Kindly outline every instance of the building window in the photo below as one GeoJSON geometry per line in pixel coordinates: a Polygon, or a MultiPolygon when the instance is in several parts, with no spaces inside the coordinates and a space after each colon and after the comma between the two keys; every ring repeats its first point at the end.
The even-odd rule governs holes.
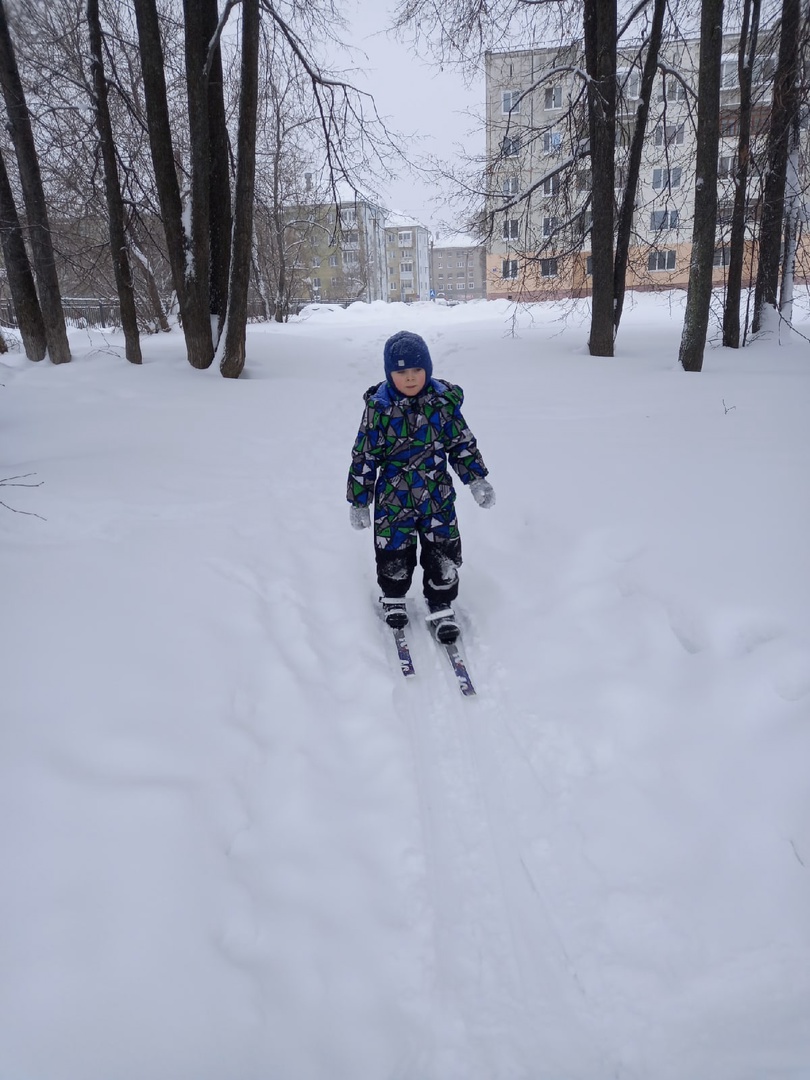
{"type": "Polygon", "coordinates": [[[540,266],[541,276],[544,278],[549,278],[558,276],[558,262],[557,258],[540,259],[540,266]]]}
{"type": "Polygon", "coordinates": [[[502,260],[502,277],[505,279],[516,279],[518,275],[518,259],[502,260]]]}
{"type": "Polygon", "coordinates": [[[544,106],[545,110],[558,109],[562,107],[562,86],[551,86],[545,88],[544,101],[544,106]]]}
{"type": "Polygon", "coordinates": [[[592,276],[593,270],[593,259],[591,255],[588,255],[586,259],[586,276],[592,276]]]}
{"type": "Polygon", "coordinates": [[[718,163],[718,179],[733,179],[737,171],[737,155],[720,155],[718,163]]]}
{"type": "Polygon", "coordinates": [[[339,283],[339,279],[336,275],[331,278],[331,285],[333,288],[337,287],[338,283],[339,283]]]}
{"type": "Polygon", "coordinates": [[[400,262],[400,273],[413,273],[413,262],[400,262]]]}
{"type": "Polygon", "coordinates": [[[633,71],[621,70],[617,72],[617,86],[620,96],[627,100],[635,100],[639,98],[640,88],[640,75],[638,71],[633,71]]]}
{"type": "Polygon", "coordinates": [[[398,238],[400,246],[405,245],[411,245],[412,241],[412,235],[411,231],[404,231],[398,233],[398,238]]]}
{"type": "Polygon", "coordinates": [[[321,259],[317,256],[313,256],[311,264],[313,268],[318,268],[321,264],[321,259]]]}
{"type": "Polygon", "coordinates": [[[729,89],[738,87],[738,62],[736,57],[723,60],[721,67],[721,89],[729,89]]]}
{"type": "Polygon", "coordinates": [[[343,261],[344,265],[355,265],[359,264],[359,253],[356,251],[343,251],[343,261]]]}
{"type": "Polygon", "coordinates": [[[660,211],[652,211],[650,218],[650,226],[651,230],[657,231],[665,229],[673,229],[678,227],[679,223],[679,210],[662,210],[660,211]]]}
{"type": "Polygon", "coordinates": [[[337,255],[329,255],[329,267],[337,267],[338,261],[337,255]]]}
{"type": "Polygon", "coordinates": [[[521,91],[515,90],[502,91],[502,114],[507,114],[511,113],[515,114],[520,112],[520,101],[521,91]]]}
{"type": "Polygon", "coordinates": [[[671,168],[672,169],[660,168],[653,169],[653,189],[668,188],[675,188],[680,187],[682,171],[681,167],[671,168]]]}
{"type": "Polygon", "coordinates": [[[675,262],[676,254],[674,250],[669,250],[665,251],[651,251],[648,258],[648,270],[653,271],[658,271],[673,270],[675,267],[675,262]]]}
{"type": "Polygon", "coordinates": [[[552,216],[544,216],[543,221],[543,235],[547,237],[553,234],[559,228],[559,218],[552,216]]]}
{"type": "Polygon", "coordinates": [[[464,283],[463,282],[459,282],[456,286],[457,291],[464,291],[466,287],[464,283]]]}
{"type": "Polygon", "coordinates": [[[502,157],[513,157],[518,155],[520,150],[520,136],[505,136],[502,141],[502,157]]]}
{"type": "Polygon", "coordinates": [[[546,178],[543,182],[543,194],[546,196],[556,195],[559,191],[560,181],[559,174],[555,174],[552,176],[546,178]]]}
{"type": "MultiPolygon", "coordinates": [[[[465,266],[465,262],[463,258],[459,258],[457,261],[457,267],[463,267],[465,266]]],[[[515,237],[517,234],[517,232],[515,232],[515,237]]],[[[457,275],[460,276],[464,276],[462,275],[457,275]]]]}
{"type": "Polygon", "coordinates": [[[319,291],[321,287],[321,279],[318,277],[314,277],[312,280],[312,286],[314,290],[319,291]]]}
{"type": "Polygon", "coordinates": [[[438,273],[437,278],[438,276],[438,280],[443,281],[444,275],[443,273],[438,273]]]}
{"type": "Polygon", "coordinates": [[[509,177],[502,180],[502,193],[506,196],[517,194],[519,190],[519,183],[517,177],[509,177]]]}
{"type": "Polygon", "coordinates": [[[560,149],[562,137],[560,132],[552,131],[545,131],[543,137],[543,148],[545,153],[552,153],[560,149]]]}
{"type": "Polygon", "coordinates": [[[584,169],[578,171],[576,174],[576,191],[581,193],[590,190],[591,186],[591,175],[589,170],[584,169]]]}
{"type": "Polygon", "coordinates": [[[658,102],[681,102],[687,100],[687,89],[681,79],[671,75],[669,78],[662,79],[657,98],[658,102]]]}
{"type": "Polygon", "coordinates": [[[730,259],[730,248],[727,246],[721,246],[723,247],[715,248],[713,258],[713,265],[716,267],[724,267],[729,265],[730,259]]]}
{"type": "Polygon", "coordinates": [[[665,145],[669,146],[683,144],[685,127],[683,124],[667,124],[665,125],[659,125],[655,128],[654,139],[656,147],[665,145]]]}
{"type": "Polygon", "coordinates": [[[593,213],[590,209],[586,211],[582,211],[578,216],[575,223],[577,231],[580,236],[584,236],[592,227],[593,213]]]}
{"type": "Polygon", "coordinates": [[[774,56],[760,56],[755,59],[752,68],[752,83],[755,85],[773,81],[776,69],[776,62],[774,56]]]}

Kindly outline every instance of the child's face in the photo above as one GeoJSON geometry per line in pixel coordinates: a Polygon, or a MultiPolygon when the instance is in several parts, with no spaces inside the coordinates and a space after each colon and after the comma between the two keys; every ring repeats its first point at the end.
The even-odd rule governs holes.
{"type": "Polygon", "coordinates": [[[420,367],[413,367],[400,370],[391,371],[391,377],[395,387],[398,392],[407,396],[414,396],[420,393],[424,387],[426,382],[426,376],[425,369],[420,367]]]}

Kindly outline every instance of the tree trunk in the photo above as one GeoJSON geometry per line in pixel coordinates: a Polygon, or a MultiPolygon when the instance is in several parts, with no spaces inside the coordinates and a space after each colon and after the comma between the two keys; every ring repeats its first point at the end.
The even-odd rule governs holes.
{"type": "Polygon", "coordinates": [[[739,134],[737,153],[737,170],[735,178],[735,195],[730,237],[730,254],[723,322],[723,345],[739,349],[740,343],[742,280],[744,270],[746,219],[750,157],[751,119],[752,97],[751,93],[753,64],[756,54],[759,27],[761,0],[745,0],[739,50],[738,73],[740,88],[739,134]]]}
{"type": "Polygon", "coordinates": [[[655,0],[647,52],[642,75],[639,101],[629,156],[626,183],[619,212],[614,269],[614,331],[618,330],[622,314],[626,285],[627,266],[635,205],[650,104],[662,38],[663,23],[668,0],[655,0]]]}
{"type": "Polygon", "coordinates": [[[194,368],[203,369],[209,367],[213,358],[213,345],[207,297],[201,307],[197,296],[193,295],[187,284],[187,269],[194,273],[189,242],[183,226],[181,196],[174,163],[174,155],[168,109],[162,46],[155,0],[134,0],[151,153],[161,214],[172,274],[172,281],[177,297],[189,361],[194,368]]]}
{"type": "MultiPolygon", "coordinates": [[[[209,212],[210,220],[210,312],[218,317],[217,338],[222,333],[228,302],[228,287],[230,268],[232,226],[230,174],[230,147],[224,101],[221,50],[218,43],[213,54],[208,81],[208,107],[210,150],[209,212]]],[[[205,0],[203,11],[204,30],[207,42],[212,40],[218,23],[217,0],[205,0]]]]}
{"type": "Polygon", "coordinates": [[[103,62],[103,42],[99,11],[99,0],[87,0],[87,17],[90,43],[91,73],[94,95],[93,102],[103,164],[111,253],[125,341],[125,356],[131,363],[142,364],[142,359],[138,329],[134,287],[126,240],[124,207],[120,186],[113,131],[109,112],[108,91],[103,62]]]}
{"type": "Polygon", "coordinates": [[[16,207],[3,156],[0,151],[0,239],[9,286],[25,353],[29,360],[40,361],[45,357],[48,348],[45,326],[24,241],[16,207]]]}
{"type": "Polygon", "coordinates": [[[766,154],[767,158],[760,237],[759,257],[754,297],[753,332],[758,333],[768,319],[766,308],[775,315],[776,310],[783,231],[786,176],[792,123],[799,107],[798,80],[798,44],[800,33],[800,0],[783,0],[782,7],[779,55],[773,90],[773,96],[766,154]]]}
{"type": "Polygon", "coordinates": [[[584,32],[586,67],[588,78],[588,101],[591,161],[592,165],[592,306],[589,348],[591,355],[612,356],[614,335],[613,307],[615,146],[617,0],[584,0],[584,32]]]}
{"type": "Polygon", "coordinates": [[[30,118],[19,74],[3,1],[0,0],[0,80],[9,122],[8,127],[17,158],[40,302],[50,358],[53,363],[69,362],[71,357],[64,317],[45,197],[30,118]]]}
{"type": "Polygon", "coordinates": [[[223,376],[236,379],[244,369],[248,294],[253,234],[253,209],[255,178],[258,78],[259,0],[243,0],[242,11],[241,82],[239,116],[234,228],[224,352],[220,367],[223,376]]]}
{"type": "Polygon", "coordinates": [[[207,352],[206,362],[195,366],[208,367],[213,359],[213,343],[210,315],[210,247],[209,227],[210,221],[210,150],[208,96],[208,80],[205,68],[209,47],[202,3],[198,0],[183,0],[185,20],[185,56],[190,148],[190,248],[186,271],[187,303],[193,311],[194,332],[201,335],[199,343],[207,352]]]}
{"type": "Polygon", "coordinates": [[[784,252],[779,307],[781,318],[780,322],[785,331],[784,340],[789,340],[792,332],[794,287],[796,259],[802,210],[802,196],[799,166],[801,147],[799,117],[797,113],[792,126],[791,141],[787,171],[786,192],[784,252]]]}
{"type": "Polygon", "coordinates": [[[164,332],[170,332],[170,327],[155,279],[153,271],[148,259],[139,246],[139,242],[134,233],[132,225],[130,225],[128,246],[135,264],[140,270],[143,276],[149,301],[154,319],[154,327],[164,332]]]}
{"type": "Polygon", "coordinates": [[[679,359],[685,371],[701,371],[710,311],[717,211],[717,162],[719,142],[719,100],[723,46],[722,22],[723,18],[723,0],[702,0],[699,62],[695,202],[690,272],[679,359]]]}

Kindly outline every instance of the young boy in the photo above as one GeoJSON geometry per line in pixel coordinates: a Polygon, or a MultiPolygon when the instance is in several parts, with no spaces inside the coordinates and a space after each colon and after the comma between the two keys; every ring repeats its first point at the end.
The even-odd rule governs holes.
{"type": "Polygon", "coordinates": [[[383,348],[386,381],[370,388],[364,395],[366,407],[353,450],[347,489],[351,525],[358,530],[371,526],[370,507],[373,498],[376,565],[385,622],[391,627],[404,627],[408,621],[405,599],[416,567],[418,537],[425,595],[435,635],[441,642],[454,642],[460,631],[451,605],[458,595],[458,569],[462,564],[460,536],[454,506],[455,492],[448,468],[448,461],[480,506],[488,508],[495,504],[495,495],[475,439],[462,416],[463,389],[432,377],[432,362],[426,342],[416,333],[401,331],[390,337],[383,348]]]}

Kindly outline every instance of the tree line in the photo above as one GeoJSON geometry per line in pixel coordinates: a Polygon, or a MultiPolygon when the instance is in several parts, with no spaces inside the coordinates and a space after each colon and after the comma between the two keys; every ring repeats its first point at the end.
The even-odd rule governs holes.
{"type": "Polygon", "coordinates": [[[171,295],[191,366],[203,370],[216,361],[224,377],[238,377],[244,366],[248,295],[252,287],[271,316],[281,317],[294,265],[284,238],[290,208],[316,196],[337,201],[339,191],[366,189],[398,149],[369,96],[319,62],[318,53],[343,49],[341,13],[332,0],[313,0],[306,4],[256,0],[50,0],[45,6],[0,0],[0,77],[7,122],[0,138],[0,244],[23,347],[30,360],[70,361],[57,267],[78,291],[84,282],[108,279],[119,303],[127,360],[141,363],[140,333],[170,328],[166,297],[171,295]]]}

